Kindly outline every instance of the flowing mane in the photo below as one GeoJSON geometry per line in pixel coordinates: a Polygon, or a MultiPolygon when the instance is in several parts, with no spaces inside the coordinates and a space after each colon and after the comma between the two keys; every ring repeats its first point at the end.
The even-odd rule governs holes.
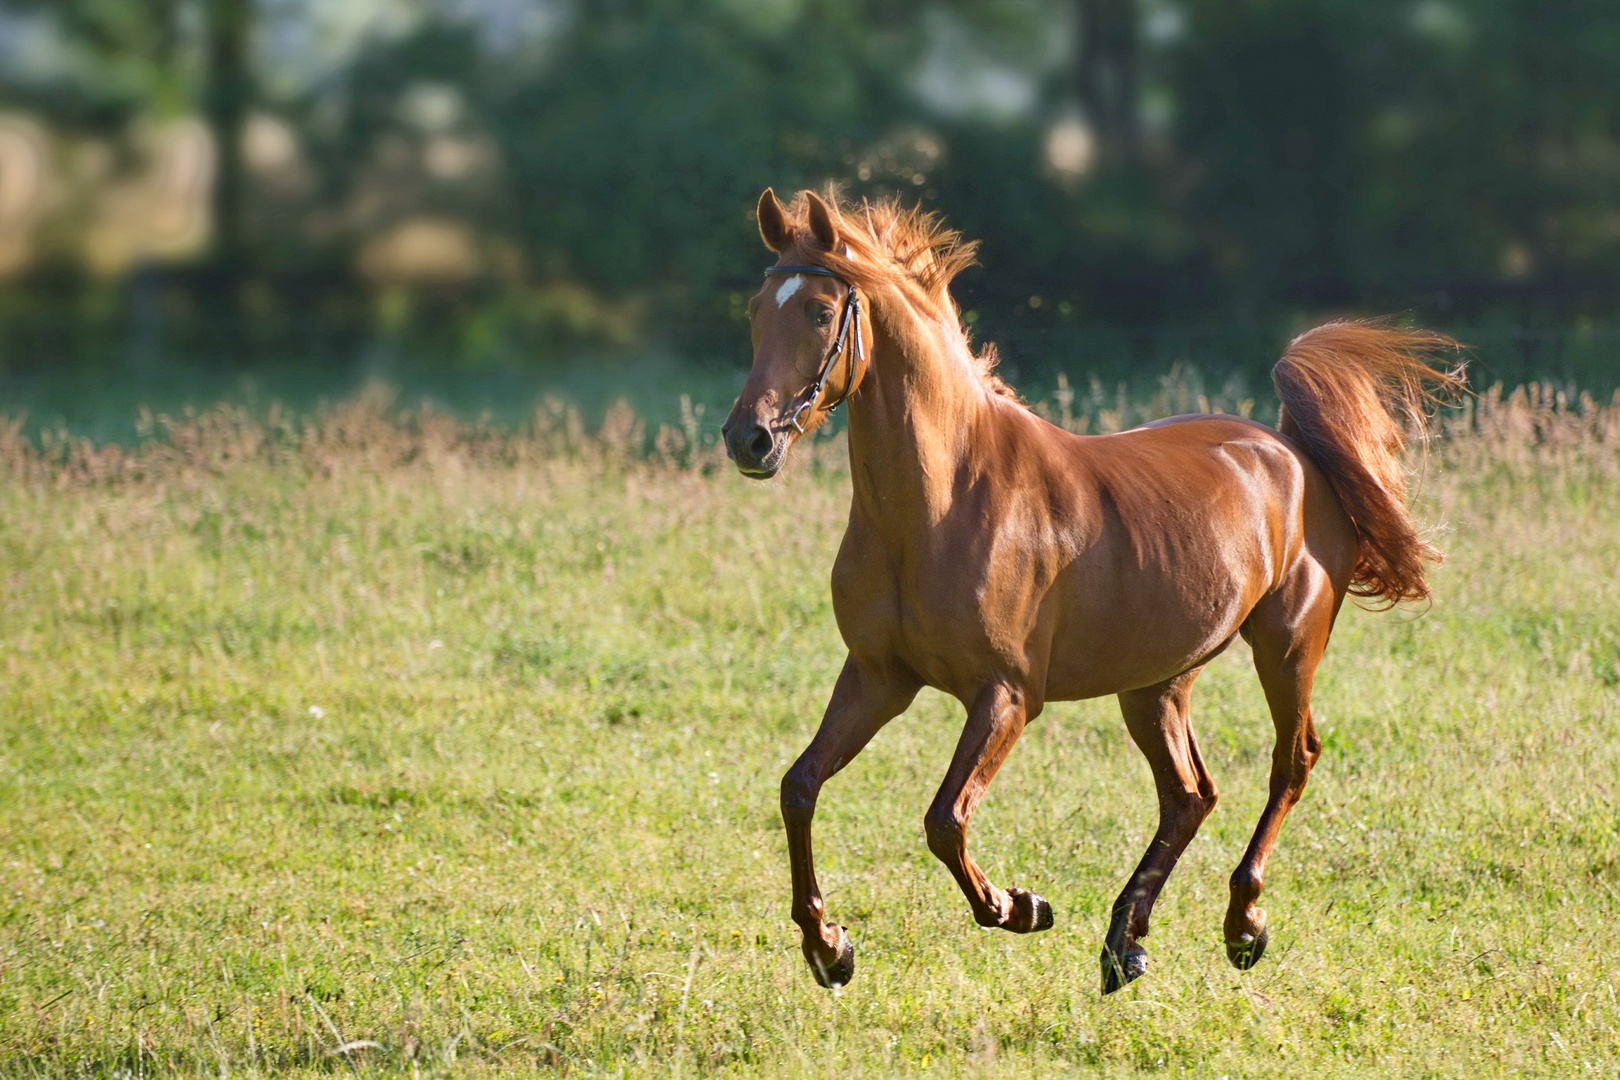
{"type": "Polygon", "coordinates": [[[905,206],[894,196],[856,201],[846,200],[836,186],[829,186],[823,195],[848,251],[828,252],[815,239],[809,228],[809,191],[800,191],[785,208],[788,228],[797,259],[818,261],[870,294],[883,287],[898,289],[922,315],[956,334],[984,388],[1000,396],[1018,400],[1017,392],[995,373],[999,358],[994,345],[986,343],[977,352],[948,289],[955,276],[976,263],[977,241],[964,240],[960,232],[945,225],[937,213],[905,206]]]}

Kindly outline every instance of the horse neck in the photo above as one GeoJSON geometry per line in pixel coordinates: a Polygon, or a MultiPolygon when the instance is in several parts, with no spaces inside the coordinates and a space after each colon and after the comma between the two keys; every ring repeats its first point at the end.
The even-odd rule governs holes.
{"type": "Polygon", "coordinates": [[[921,515],[927,525],[937,522],[949,507],[956,478],[974,447],[973,435],[990,409],[988,393],[955,329],[917,312],[899,296],[877,297],[873,312],[873,346],[867,378],[849,405],[849,446],[856,508],[876,520],[910,525],[921,515]]]}

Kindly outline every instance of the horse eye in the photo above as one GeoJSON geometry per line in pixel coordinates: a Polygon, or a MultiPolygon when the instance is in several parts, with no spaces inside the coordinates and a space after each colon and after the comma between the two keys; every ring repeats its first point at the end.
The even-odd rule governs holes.
{"type": "Polygon", "coordinates": [[[832,312],[828,309],[824,308],[818,308],[814,315],[813,321],[815,326],[822,328],[829,326],[832,322],[833,316],[832,312]]]}

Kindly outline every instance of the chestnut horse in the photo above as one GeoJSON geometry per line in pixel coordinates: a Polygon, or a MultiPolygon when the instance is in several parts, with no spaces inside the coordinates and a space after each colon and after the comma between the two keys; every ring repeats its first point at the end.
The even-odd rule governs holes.
{"type": "Polygon", "coordinates": [[[925,822],[928,847],[954,874],[979,924],[1025,934],[1053,926],[1051,906],[1034,892],[992,884],[966,849],[967,822],[1024,728],[1048,702],[1117,694],[1129,734],[1151,765],[1159,797],[1159,828],[1114,906],[1101,957],[1104,994],[1145,973],[1150,910],[1176,862],[1217,800],[1189,720],[1192,685],[1203,667],[1241,635],[1249,643],[1275,728],[1269,798],[1231,885],[1223,932],[1230,962],[1245,970],[1261,959],[1268,941],[1266,913],[1258,907],[1267,857],[1321,750],[1310,708],[1312,680],[1347,592],[1390,604],[1428,598],[1424,563],[1440,555],[1421,538],[1406,508],[1402,456],[1409,425],[1422,433],[1429,405],[1462,388],[1461,368],[1441,373],[1426,361],[1451,339],[1367,322],[1332,322],[1295,338],[1272,373],[1283,408],[1277,430],[1233,416],[1178,416],[1117,434],[1077,437],[1035,416],[993,373],[993,353],[973,354],[947,287],[972,258],[974,248],[929,216],[889,202],[849,204],[803,191],[786,209],[768,189],[757,206],[760,234],[779,259],[750,303],[754,366],[722,430],[729,454],[745,477],[773,477],[795,440],[846,400],[853,503],[831,581],[835,614],[848,654],[817,733],[780,785],[792,874],[792,917],[802,930],[804,956],[823,987],[851,980],[855,953],[846,929],[828,920],[813,870],[811,827],[819,790],[927,685],[954,696],[967,708],[966,726],[925,822]]]}

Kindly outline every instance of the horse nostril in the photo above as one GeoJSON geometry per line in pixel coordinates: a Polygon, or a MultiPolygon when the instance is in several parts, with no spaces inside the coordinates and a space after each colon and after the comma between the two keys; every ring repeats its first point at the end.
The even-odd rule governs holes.
{"type": "Polygon", "coordinates": [[[763,460],[772,449],[773,441],[769,432],[763,427],[756,427],[755,432],[749,443],[749,450],[756,460],[763,460]]]}

